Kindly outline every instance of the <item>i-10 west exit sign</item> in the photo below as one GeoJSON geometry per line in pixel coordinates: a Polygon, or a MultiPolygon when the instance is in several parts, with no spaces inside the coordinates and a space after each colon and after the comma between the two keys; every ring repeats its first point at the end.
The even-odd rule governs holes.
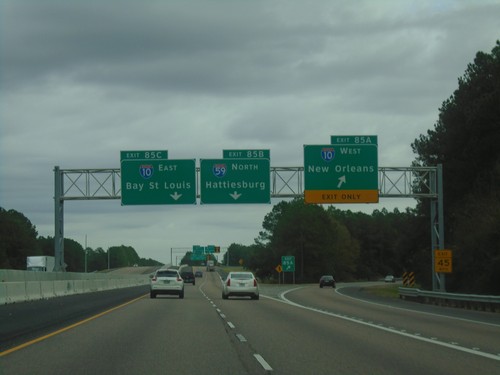
{"type": "Polygon", "coordinates": [[[379,202],[378,177],[378,155],[377,136],[331,136],[331,144],[325,145],[304,145],[304,198],[306,203],[375,203],[379,202]]]}

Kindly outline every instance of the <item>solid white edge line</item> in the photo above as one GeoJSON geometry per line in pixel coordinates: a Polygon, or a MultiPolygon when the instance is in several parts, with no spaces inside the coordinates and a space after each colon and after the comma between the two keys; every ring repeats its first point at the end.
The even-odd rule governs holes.
{"type": "Polygon", "coordinates": [[[260,354],[254,354],[254,356],[261,365],[266,371],[273,371],[272,367],[268,364],[260,354]]]}
{"type": "Polygon", "coordinates": [[[356,319],[330,312],[322,311],[321,310],[305,306],[292,302],[285,297],[285,294],[294,290],[300,289],[303,287],[299,287],[287,291],[280,294],[280,299],[272,297],[266,296],[265,297],[276,301],[311,311],[335,317],[355,323],[367,326],[409,338],[430,343],[475,355],[495,360],[500,361],[500,356],[497,355],[473,350],[465,347],[454,345],[440,341],[436,341],[404,332],[388,328],[356,319]]]}
{"type": "Polygon", "coordinates": [[[434,313],[428,312],[409,309],[401,307],[394,306],[382,304],[376,302],[360,299],[344,294],[340,292],[340,290],[348,287],[340,287],[335,290],[335,293],[347,298],[352,299],[356,301],[374,305],[393,309],[398,310],[407,311],[424,315],[434,316],[444,318],[467,322],[471,323],[491,326],[495,327],[499,327],[499,324],[485,322],[463,318],[450,316],[448,315],[434,313]]]}

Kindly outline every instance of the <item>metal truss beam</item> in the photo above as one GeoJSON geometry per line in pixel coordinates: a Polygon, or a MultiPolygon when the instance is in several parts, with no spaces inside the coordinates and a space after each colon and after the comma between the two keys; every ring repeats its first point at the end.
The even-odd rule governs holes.
{"type": "MultiPolygon", "coordinates": [[[[63,200],[89,200],[112,199],[121,199],[121,174],[120,169],[60,169],[56,167],[61,175],[61,193],[58,197],[63,200]]],[[[431,185],[432,181],[436,181],[437,167],[379,167],[378,173],[379,185],[379,196],[383,198],[437,198],[437,190],[431,185]]],[[[303,167],[271,167],[271,198],[293,198],[303,196],[304,191],[303,186],[303,167]]],[[[199,181],[199,168],[196,168],[197,181],[199,181]]],[[[199,186],[196,194],[199,199],[199,186]]]]}

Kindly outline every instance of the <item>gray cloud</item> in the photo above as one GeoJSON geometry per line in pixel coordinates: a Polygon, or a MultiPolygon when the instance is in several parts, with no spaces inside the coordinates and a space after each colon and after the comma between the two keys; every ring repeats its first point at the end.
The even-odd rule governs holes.
{"type": "MultiPolygon", "coordinates": [[[[412,162],[411,142],[434,125],[442,102],[456,90],[457,81],[478,51],[491,52],[500,29],[498,1],[341,1],[321,0],[233,1],[123,1],[3,0],[0,7],[0,206],[22,212],[38,227],[41,235],[53,235],[53,168],[118,168],[120,150],[169,149],[170,159],[221,158],[223,149],[256,148],[271,149],[271,166],[302,166],[303,145],[328,143],[332,134],[377,134],[379,141],[379,162],[381,166],[407,166],[412,162]]],[[[234,242],[248,244],[257,236],[264,216],[272,206],[120,207],[119,201],[107,202],[72,202],[66,206],[66,236],[81,242],[86,233],[92,236],[92,247],[132,244],[142,256],[166,259],[165,248],[220,241],[222,247],[234,242]]],[[[387,200],[378,205],[340,206],[370,212],[375,208],[414,205],[412,201],[387,200]]]]}

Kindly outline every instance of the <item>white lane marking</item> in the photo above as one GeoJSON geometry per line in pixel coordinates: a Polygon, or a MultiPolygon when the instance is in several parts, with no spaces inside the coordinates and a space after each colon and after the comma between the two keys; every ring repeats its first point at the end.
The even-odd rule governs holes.
{"type": "Polygon", "coordinates": [[[273,371],[272,367],[268,364],[260,354],[254,354],[254,356],[261,365],[266,371],[273,371]]]}
{"type": "MultiPolygon", "coordinates": [[[[388,305],[356,298],[339,292],[338,291],[347,287],[340,287],[335,290],[335,293],[347,298],[352,299],[356,301],[383,307],[415,313],[426,315],[439,317],[448,319],[452,319],[472,323],[486,325],[496,327],[500,327],[500,325],[498,324],[485,322],[463,318],[455,317],[447,315],[414,310],[405,308],[388,305]]],[[[289,291],[285,291],[281,296],[286,293],[289,291]]],[[[291,291],[296,289],[292,289],[291,291]]]]}
{"type": "Polygon", "coordinates": [[[235,327],[233,323],[231,322],[227,322],[227,325],[232,329],[236,328],[235,327]]]}
{"type": "MultiPolygon", "coordinates": [[[[294,290],[300,289],[303,287],[298,287],[284,292],[280,295],[280,299],[267,296],[263,297],[304,309],[315,312],[335,317],[352,322],[392,333],[409,338],[441,346],[471,354],[495,360],[500,361],[500,357],[497,355],[489,353],[477,351],[464,347],[440,341],[435,341],[431,339],[411,334],[404,331],[400,331],[382,326],[380,326],[353,318],[330,312],[326,312],[315,308],[304,306],[289,300],[284,295],[294,290]]],[[[442,317],[447,317],[442,315],[436,315],[442,317]]],[[[432,316],[436,314],[428,314],[432,316]]],[[[408,310],[411,311],[415,310],[408,310]]]]}
{"type": "Polygon", "coordinates": [[[246,338],[242,335],[240,334],[236,334],[236,336],[239,340],[241,342],[247,342],[246,338]]]}

